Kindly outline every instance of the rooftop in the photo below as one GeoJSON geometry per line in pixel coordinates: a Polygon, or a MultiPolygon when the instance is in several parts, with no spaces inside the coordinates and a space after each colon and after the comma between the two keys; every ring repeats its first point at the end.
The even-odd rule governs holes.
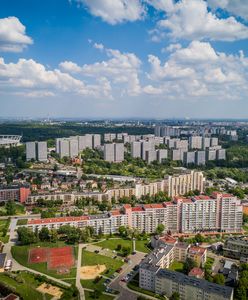
{"type": "Polygon", "coordinates": [[[221,296],[226,298],[230,298],[233,292],[233,290],[231,287],[219,285],[214,283],[211,283],[205,280],[196,278],[195,277],[191,277],[175,271],[173,271],[166,269],[161,269],[157,274],[158,277],[164,277],[169,279],[173,281],[174,282],[179,283],[183,285],[187,285],[197,287],[203,290],[204,290],[204,292],[217,294],[221,296]]]}
{"type": "Polygon", "coordinates": [[[37,219],[33,219],[28,221],[28,225],[33,225],[37,224],[38,225],[42,224],[57,223],[75,222],[80,221],[84,221],[89,220],[89,216],[81,216],[79,217],[65,217],[51,218],[37,219]]]}

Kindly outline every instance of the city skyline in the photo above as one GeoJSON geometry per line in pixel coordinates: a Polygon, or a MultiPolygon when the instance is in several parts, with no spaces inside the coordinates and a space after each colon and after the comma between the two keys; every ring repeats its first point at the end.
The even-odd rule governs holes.
{"type": "Polygon", "coordinates": [[[1,4],[0,21],[0,93],[0,117],[26,117],[111,118],[246,118],[247,101],[248,65],[247,53],[248,47],[248,6],[242,1],[190,0],[122,0],[110,1],[92,0],[32,1],[26,0],[21,3],[15,0],[9,1],[3,0],[1,4]]]}

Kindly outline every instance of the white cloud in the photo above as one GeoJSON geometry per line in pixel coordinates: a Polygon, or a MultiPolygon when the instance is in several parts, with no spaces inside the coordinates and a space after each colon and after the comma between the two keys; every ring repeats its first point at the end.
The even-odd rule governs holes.
{"type": "Polygon", "coordinates": [[[210,97],[213,99],[239,99],[248,96],[248,60],[241,51],[239,55],[228,55],[216,52],[209,43],[196,41],[192,41],[188,47],[174,50],[163,64],[159,58],[153,55],[148,55],[148,61],[151,66],[151,71],[147,75],[148,79],[153,81],[152,86],[143,91],[146,92],[150,90],[156,92],[168,99],[183,99],[188,100],[192,98],[202,99],[204,97],[210,97]]]}
{"type": "Polygon", "coordinates": [[[32,39],[28,36],[26,34],[26,29],[24,25],[20,22],[18,18],[14,17],[8,17],[6,18],[0,19],[0,51],[5,52],[20,52],[29,45],[33,43],[32,39]]]}
{"type": "Polygon", "coordinates": [[[104,49],[106,54],[109,58],[109,59],[100,62],[96,62],[92,64],[86,64],[81,67],[72,62],[63,62],[59,65],[64,68],[66,66],[70,66],[65,69],[69,72],[77,70],[78,71],[85,76],[96,78],[101,77],[109,78],[108,79],[122,90],[121,94],[138,95],[141,91],[140,84],[138,75],[141,64],[141,62],[135,54],[131,53],[122,53],[118,50],[109,49],[105,49],[103,45],[97,48],[101,50],[104,49]]]}
{"type": "Polygon", "coordinates": [[[33,60],[19,59],[17,63],[5,63],[3,58],[0,58],[0,84],[1,90],[7,93],[24,94],[29,97],[41,97],[64,93],[71,93],[84,96],[102,97],[102,95],[108,96],[111,89],[109,82],[106,78],[99,78],[97,84],[86,84],[81,80],[75,78],[68,74],[57,69],[51,70],[47,70],[43,65],[38,63],[33,60]]]}
{"type": "Polygon", "coordinates": [[[79,73],[81,70],[81,68],[76,64],[70,61],[63,61],[65,62],[61,62],[59,65],[59,67],[63,70],[67,72],[74,73],[79,73]]]}
{"type": "Polygon", "coordinates": [[[145,13],[145,9],[139,0],[101,0],[74,0],[78,3],[85,5],[89,10],[91,14],[95,16],[100,17],[105,21],[113,25],[119,23],[127,21],[134,21],[142,19],[145,13]]]}
{"type": "Polygon", "coordinates": [[[175,44],[171,44],[165,48],[162,48],[161,52],[163,53],[167,52],[171,52],[177,49],[181,49],[182,48],[181,44],[177,43],[175,44]]]}
{"type": "Polygon", "coordinates": [[[94,43],[93,47],[94,45],[94,48],[101,50],[105,49],[104,48],[103,44],[99,43],[94,43]]]}
{"type": "Polygon", "coordinates": [[[173,10],[174,8],[174,4],[173,0],[146,0],[147,3],[155,8],[155,9],[164,11],[168,12],[173,10]]]}
{"type": "Polygon", "coordinates": [[[207,0],[209,6],[214,9],[220,8],[227,11],[231,14],[242,17],[244,19],[248,20],[248,5],[246,0],[207,0]]]}
{"type": "Polygon", "coordinates": [[[175,4],[168,9],[165,8],[166,18],[158,22],[156,30],[152,35],[152,39],[158,40],[164,37],[164,30],[172,39],[183,39],[192,40],[196,39],[200,40],[205,39],[210,40],[231,41],[248,38],[248,27],[237,21],[234,17],[222,18],[218,18],[215,14],[208,10],[207,3],[202,0],[182,0],[173,3],[175,4]]]}

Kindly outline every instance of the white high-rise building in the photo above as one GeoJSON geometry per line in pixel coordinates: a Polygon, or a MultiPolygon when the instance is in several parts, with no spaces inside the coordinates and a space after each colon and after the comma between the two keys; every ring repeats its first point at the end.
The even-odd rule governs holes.
{"type": "Polygon", "coordinates": [[[33,159],[34,160],[36,160],[36,142],[27,142],[26,145],[26,160],[29,161],[33,159]]]}
{"type": "Polygon", "coordinates": [[[154,141],[142,141],[141,144],[141,156],[144,161],[146,158],[146,151],[155,150],[155,148],[154,141]]]}
{"type": "Polygon", "coordinates": [[[104,144],[104,160],[110,162],[114,162],[115,160],[115,147],[113,143],[106,143],[108,144],[104,144]]]}
{"type": "Polygon", "coordinates": [[[200,136],[191,136],[189,139],[189,145],[190,149],[202,149],[202,137],[200,136]]]}
{"type": "Polygon", "coordinates": [[[115,156],[115,162],[122,162],[124,159],[124,144],[122,143],[116,143],[114,144],[115,156]]]}
{"type": "Polygon", "coordinates": [[[29,161],[33,159],[33,160],[42,161],[44,162],[47,161],[47,143],[46,141],[40,142],[34,141],[36,142],[27,142],[26,145],[26,160],[29,161]]]}
{"type": "Polygon", "coordinates": [[[133,141],[131,144],[131,156],[134,158],[140,158],[141,156],[141,142],[137,141],[133,141]]]}
{"type": "Polygon", "coordinates": [[[37,160],[39,161],[43,161],[43,162],[47,161],[47,142],[45,141],[41,142],[37,142],[36,144],[37,148],[37,160]]]}
{"type": "Polygon", "coordinates": [[[101,135],[99,134],[94,134],[93,137],[93,148],[95,149],[101,146],[101,135]]]}
{"type": "Polygon", "coordinates": [[[78,143],[78,139],[76,138],[70,137],[72,138],[68,139],[69,143],[69,156],[72,158],[78,156],[79,152],[78,143]]]}
{"type": "Polygon", "coordinates": [[[157,159],[159,163],[162,163],[163,160],[168,158],[168,150],[166,149],[160,149],[158,150],[157,151],[157,159]]]}

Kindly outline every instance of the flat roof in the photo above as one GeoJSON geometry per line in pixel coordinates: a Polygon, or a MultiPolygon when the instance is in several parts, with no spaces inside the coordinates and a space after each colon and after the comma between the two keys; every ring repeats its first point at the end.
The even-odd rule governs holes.
{"type": "Polygon", "coordinates": [[[188,276],[182,273],[166,269],[160,269],[157,274],[157,277],[167,278],[173,281],[174,282],[184,285],[188,285],[194,287],[204,290],[204,292],[217,294],[230,299],[233,292],[233,290],[231,287],[219,285],[214,283],[211,283],[205,280],[196,278],[188,276]]]}

